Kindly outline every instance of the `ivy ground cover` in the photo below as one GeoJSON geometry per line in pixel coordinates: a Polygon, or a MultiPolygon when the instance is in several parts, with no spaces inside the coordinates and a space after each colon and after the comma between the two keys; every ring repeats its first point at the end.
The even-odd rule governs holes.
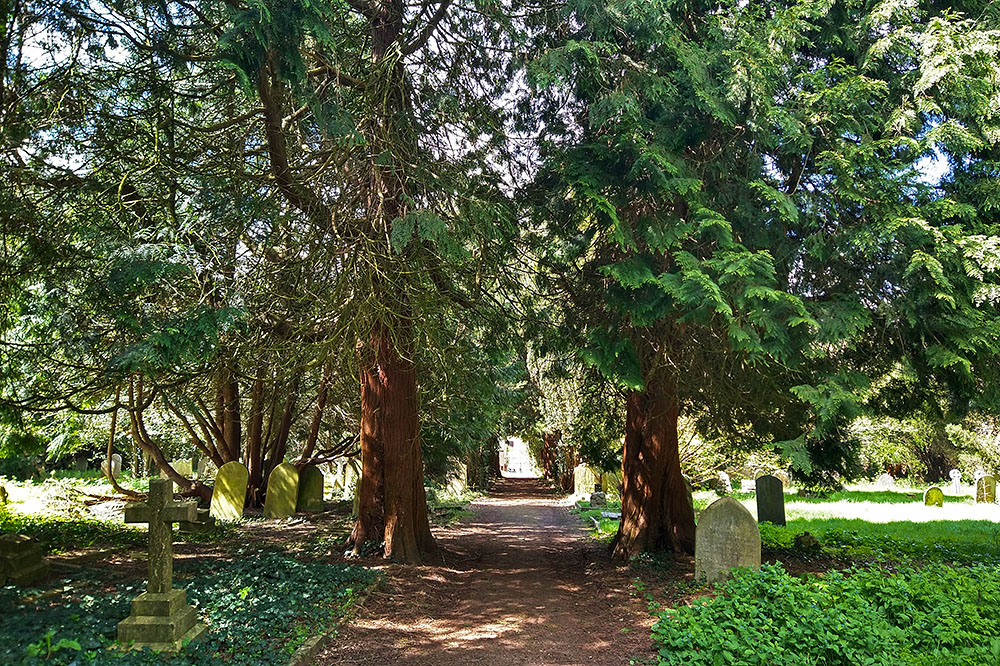
{"type": "Polygon", "coordinates": [[[141,580],[109,591],[101,588],[99,571],[88,570],[57,581],[52,590],[19,590],[11,586],[0,590],[0,664],[123,665],[264,665],[288,663],[291,654],[307,639],[333,627],[364,589],[374,582],[375,573],[361,567],[319,562],[302,562],[277,552],[235,551],[232,560],[205,560],[177,565],[176,586],[186,588],[188,598],[208,627],[205,638],[173,658],[142,651],[123,652],[115,642],[117,623],[129,615],[131,600],[145,589],[141,580]]]}

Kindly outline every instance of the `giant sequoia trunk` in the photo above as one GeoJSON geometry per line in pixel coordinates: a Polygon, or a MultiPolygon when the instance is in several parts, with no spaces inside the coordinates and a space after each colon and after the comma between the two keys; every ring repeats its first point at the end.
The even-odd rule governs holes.
{"type": "Polygon", "coordinates": [[[679,409],[676,382],[667,370],[661,370],[648,380],[644,391],[631,391],[626,398],[626,426],[623,467],[622,520],[612,546],[616,558],[627,559],[643,552],[667,550],[694,553],[695,522],[680,466],[677,428],[679,409]]]}
{"type": "MultiPolygon", "coordinates": [[[[355,554],[361,554],[366,542],[384,542],[385,558],[414,563],[437,549],[430,531],[426,508],[416,395],[416,373],[407,349],[402,354],[395,348],[387,326],[376,326],[369,343],[360,347],[362,416],[361,439],[362,473],[359,490],[359,512],[350,540],[355,554]]],[[[405,334],[412,333],[404,326],[405,334]]]]}

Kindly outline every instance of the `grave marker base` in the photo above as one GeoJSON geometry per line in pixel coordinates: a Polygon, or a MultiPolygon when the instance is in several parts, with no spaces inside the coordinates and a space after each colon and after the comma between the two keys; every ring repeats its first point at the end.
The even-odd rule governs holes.
{"type": "Polygon", "coordinates": [[[202,636],[206,629],[205,625],[197,621],[197,614],[194,608],[186,602],[186,592],[182,589],[174,589],[166,593],[144,593],[132,600],[132,614],[118,624],[118,640],[123,643],[126,649],[137,649],[148,648],[160,652],[179,652],[185,643],[196,640],[202,636]]]}

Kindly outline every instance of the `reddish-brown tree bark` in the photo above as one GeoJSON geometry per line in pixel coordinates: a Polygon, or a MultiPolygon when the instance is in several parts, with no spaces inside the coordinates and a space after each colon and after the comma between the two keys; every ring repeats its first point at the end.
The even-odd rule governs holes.
{"type": "Polygon", "coordinates": [[[631,391],[626,398],[626,424],[623,469],[622,517],[619,529],[612,543],[614,555],[624,560],[643,552],[656,551],[694,552],[695,521],[680,466],[677,428],[679,409],[676,380],[666,369],[660,368],[658,372],[650,373],[644,391],[631,391]]]}
{"type": "MultiPolygon", "coordinates": [[[[362,474],[359,489],[359,512],[349,543],[359,554],[367,541],[384,541],[384,557],[397,561],[419,562],[422,556],[436,551],[436,545],[430,531],[426,508],[416,400],[416,375],[412,360],[395,349],[388,327],[381,325],[373,332],[370,343],[360,347],[362,391],[362,425],[361,432],[362,474]]],[[[406,341],[411,331],[400,325],[406,341]]]]}

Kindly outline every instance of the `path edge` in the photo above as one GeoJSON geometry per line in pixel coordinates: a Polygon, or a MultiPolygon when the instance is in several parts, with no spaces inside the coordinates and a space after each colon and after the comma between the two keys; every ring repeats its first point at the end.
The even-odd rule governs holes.
{"type": "Polygon", "coordinates": [[[318,635],[309,639],[293,653],[287,666],[308,666],[320,652],[329,646],[343,624],[347,621],[362,607],[369,597],[382,583],[384,577],[381,572],[377,572],[376,579],[365,588],[359,598],[358,602],[352,605],[350,609],[336,622],[334,626],[318,635]]]}

